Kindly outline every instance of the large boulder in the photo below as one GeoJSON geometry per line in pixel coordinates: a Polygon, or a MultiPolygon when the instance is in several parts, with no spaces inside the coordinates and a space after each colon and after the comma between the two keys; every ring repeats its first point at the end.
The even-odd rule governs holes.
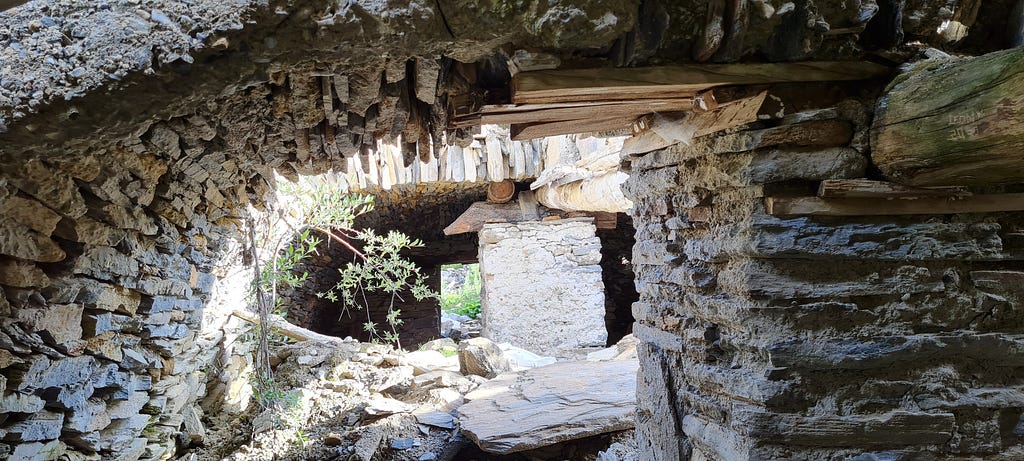
{"type": "Polygon", "coordinates": [[[636,375],[639,365],[637,360],[613,360],[598,362],[564,362],[502,375],[482,385],[465,396],[467,403],[457,410],[462,431],[484,451],[499,454],[513,453],[605,433],[633,428],[636,403],[636,375]]]}
{"type": "Polygon", "coordinates": [[[490,379],[501,373],[511,371],[511,364],[505,356],[499,346],[487,338],[478,337],[462,341],[459,345],[458,354],[461,373],[465,375],[477,375],[490,379]]]}

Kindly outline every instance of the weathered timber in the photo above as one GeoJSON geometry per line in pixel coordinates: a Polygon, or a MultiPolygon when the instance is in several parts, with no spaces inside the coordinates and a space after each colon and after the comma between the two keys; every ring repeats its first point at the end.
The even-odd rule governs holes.
{"type": "MultiPolygon", "coordinates": [[[[272,315],[268,317],[269,326],[283,335],[290,338],[301,341],[314,341],[330,343],[337,343],[342,341],[337,337],[320,334],[292,324],[280,317],[272,315]]],[[[239,309],[234,309],[231,314],[241,319],[258,325],[260,320],[257,314],[239,309]]]]}
{"type": "Polygon", "coordinates": [[[861,179],[831,179],[822,181],[818,190],[818,196],[825,198],[906,198],[929,197],[964,197],[972,194],[961,187],[924,188],[907,186],[889,182],[861,179]]]}
{"type": "Polygon", "coordinates": [[[890,72],[886,67],[866,62],[803,62],[799,63],[695,65],[667,67],[549,70],[520,73],[514,76],[512,102],[517,104],[612,100],[639,98],[664,98],[668,95],[688,96],[713,87],[727,85],[751,85],[790,82],[835,81],[861,80],[885,76],[890,72]]]}
{"type": "Polygon", "coordinates": [[[599,212],[571,212],[564,210],[551,209],[539,205],[532,197],[532,192],[526,191],[519,194],[519,200],[506,203],[474,202],[467,210],[448,226],[443,231],[445,235],[452,235],[480,231],[486,223],[510,223],[554,219],[581,217],[593,217],[597,229],[614,229],[617,224],[614,214],[599,212]]]}
{"type": "Polygon", "coordinates": [[[604,174],[560,185],[551,184],[542,186],[535,190],[538,201],[545,206],[566,211],[590,211],[623,212],[632,207],[632,202],[625,198],[620,185],[627,179],[627,174],[616,171],[611,171],[604,174]]]}
{"type": "Polygon", "coordinates": [[[598,117],[580,120],[569,120],[531,124],[512,124],[510,130],[512,140],[519,141],[559,135],[592,132],[622,130],[629,129],[636,117],[611,116],[613,117],[598,117]]]}
{"type": "Polygon", "coordinates": [[[872,159],[886,177],[898,183],[919,186],[1003,184],[1024,182],[1024,156],[1019,155],[1024,148],[1024,48],[991,53],[980,57],[957,59],[939,63],[929,62],[921,63],[899,78],[878,104],[877,115],[871,130],[872,159]]]}
{"type": "Polygon", "coordinates": [[[871,198],[770,197],[765,198],[766,209],[768,213],[777,216],[802,215],[835,216],[868,216],[979,213],[1018,211],[1024,210],[1024,193],[977,195],[961,197],[934,197],[910,199],[896,199],[882,200],[871,198]]]}
{"type": "Polygon", "coordinates": [[[508,179],[498,182],[490,182],[487,191],[487,201],[491,203],[506,203],[511,201],[515,194],[515,185],[513,181],[508,179]]]}
{"type": "Polygon", "coordinates": [[[630,117],[635,117],[654,112],[687,111],[694,109],[694,98],[676,98],[671,99],[612,101],[597,103],[528,104],[516,106],[501,106],[483,109],[480,115],[480,124],[510,124],[551,122],[569,120],[580,120],[598,117],[609,117],[613,116],[630,117]]]}
{"type": "Polygon", "coordinates": [[[704,112],[694,112],[678,119],[660,118],[656,121],[651,118],[642,118],[636,125],[637,131],[634,136],[624,141],[621,153],[622,158],[642,154],[674,145],[680,140],[668,140],[657,133],[675,129],[671,126],[655,126],[673,124],[684,125],[688,131],[692,131],[695,138],[707,135],[756,121],[759,109],[767,96],[767,92],[762,92],[755,96],[746,98],[719,105],[715,109],[704,112]]]}

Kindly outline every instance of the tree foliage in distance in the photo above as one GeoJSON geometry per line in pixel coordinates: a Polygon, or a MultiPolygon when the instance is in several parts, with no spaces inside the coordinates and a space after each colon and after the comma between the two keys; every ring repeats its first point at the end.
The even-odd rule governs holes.
{"type": "Polygon", "coordinates": [[[453,266],[456,267],[466,267],[466,273],[462,285],[454,292],[441,292],[440,302],[442,310],[446,312],[467,316],[471,318],[478,318],[481,312],[481,278],[480,269],[478,264],[464,265],[453,266]]]}

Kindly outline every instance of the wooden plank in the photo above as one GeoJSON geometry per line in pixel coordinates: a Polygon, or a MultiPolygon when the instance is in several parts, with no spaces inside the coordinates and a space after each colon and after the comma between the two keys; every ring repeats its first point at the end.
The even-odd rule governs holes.
{"type": "MultiPolygon", "coordinates": [[[[753,122],[757,120],[757,114],[768,93],[762,92],[755,96],[734,101],[719,105],[712,110],[705,112],[695,112],[677,122],[694,126],[694,138],[711,134],[731,128],[753,122]]],[[[655,132],[652,128],[653,121],[645,117],[636,123],[637,133],[625,140],[620,154],[623,158],[638,155],[668,147],[680,141],[666,140],[655,132]]]]}
{"type": "Polygon", "coordinates": [[[693,94],[716,86],[731,85],[750,85],[791,82],[834,81],[860,80],[885,76],[890,73],[890,68],[867,62],[852,61],[848,62],[811,62],[789,63],[697,65],[667,67],[546,70],[519,73],[513,77],[512,86],[513,91],[512,102],[516,104],[611,100],[637,98],[659,98],[667,92],[682,94],[693,94]]]}
{"type": "Polygon", "coordinates": [[[475,202],[453,222],[443,230],[445,235],[452,235],[480,231],[485,223],[510,223],[580,217],[588,217],[593,218],[598,229],[615,229],[617,217],[615,213],[589,212],[567,212],[560,210],[547,209],[539,205],[531,192],[524,191],[518,194],[518,200],[500,204],[485,202],[475,202]]]}
{"type": "Polygon", "coordinates": [[[860,179],[830,179],[822,181],[819,187],[818,196],[825,198],[903,198],[926,197],[960,197],[972,195],[961,187],[925,188],[912,187],[889,182],[860,179]]]}
{"type": "Polygon", "coordinates": [[[540,138],[559,135],[627,129],[631,127],[635,117],[601,117],[583,120],[572,120],[532,124],[512,124],[510,130],[512,140],[517,141],[540,138]]]}
{"type": "Polygon", "coordinates": [[[809,197],[766,197],[765,201],[767,213],[777,216],[804,215],[829,216],[868,216],[940,214],[981,213],[1024,211],[1024,193],[977,195],[957,198],[936,197],[908,199],[831,198],[809,197]]]}
{"type": "Polygon", "coordinates": [[[694,98],[687,97],[670,99],[615,101],[595,103],[546,104],[514,106],[516,110],[482,112],[479,119],[481,124],[503,124],[532,123],[587,119],[597,116],[609,117],[613,116],[634,117],[655,112],[665,112],[686,111],[694,109],[694,98]]]}

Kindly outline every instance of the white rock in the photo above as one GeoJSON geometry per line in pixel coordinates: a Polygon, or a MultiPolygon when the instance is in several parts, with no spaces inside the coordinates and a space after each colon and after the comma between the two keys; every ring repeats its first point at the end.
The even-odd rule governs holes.
{"type": "Polygon", "coordinates": [[[451,363],[441,352],[434,350],[420,350],[405,354],[401,360],[402,364],[414,367],[414,374],[417,375],[444,368],[451,363]]]}
{"type": "Polygon", "coordinates": [[[514,370],[517,371],[528,368],[533,368],[552,364],[558,361],[553,357],[545,357],[507,343],[501,343],[499,346],[509,360],[514,370]]]}

